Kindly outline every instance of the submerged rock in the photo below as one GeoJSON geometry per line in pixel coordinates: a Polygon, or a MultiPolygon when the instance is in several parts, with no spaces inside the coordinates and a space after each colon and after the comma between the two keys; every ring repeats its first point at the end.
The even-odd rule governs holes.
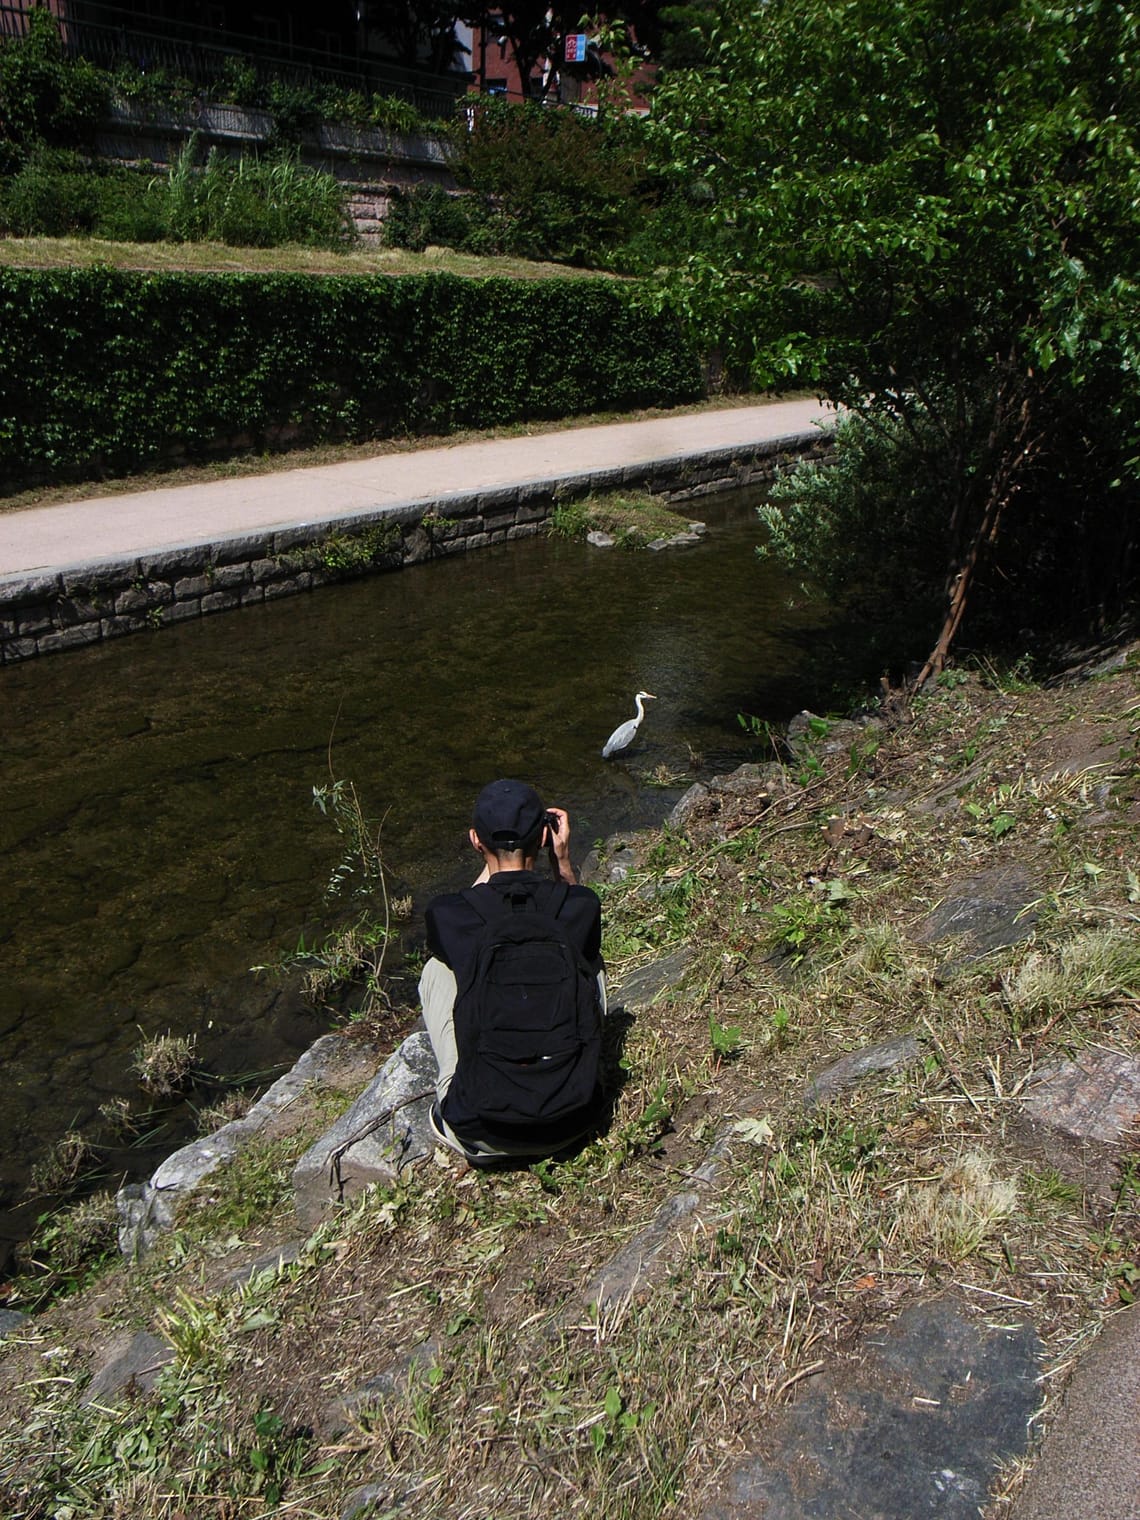
{"type": "Polygon", "coordinates": [[[695,546],[701,542],[703,534],[691,531],[683,531],[672,535],[660,537],[650,541],[647,546],[650,551],[657,552],[668,549],[695,546]]]}

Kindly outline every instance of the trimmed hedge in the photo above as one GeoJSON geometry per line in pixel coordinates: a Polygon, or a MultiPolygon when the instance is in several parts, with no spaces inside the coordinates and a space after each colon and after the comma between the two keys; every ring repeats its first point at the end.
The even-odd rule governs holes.
{"type": "Polygon", "coordinates": [[[35,482],[124,473],[179,459],[339,438],[368,439],[409,431],[431,432],[691,401],[703,392],[698,357],[675,320],[635,309],[629,288],[603,280],[467,280],[444,274],[398,278],[136,273],[99,268],[49,271],[0,269],[0,482],[11,491],[35,482]]]}

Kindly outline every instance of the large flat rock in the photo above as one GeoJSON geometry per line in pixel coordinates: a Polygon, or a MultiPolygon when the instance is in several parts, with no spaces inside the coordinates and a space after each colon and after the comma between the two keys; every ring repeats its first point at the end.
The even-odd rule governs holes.
{"type": "Polygon", "coordinates": [[[140,1260],[160,1236],[174,1227],[179,1206],[219,1167],[233,1163],[254,1142],[284,1132],[292,1123],[291,1113],[306,1094],[326,1086],[357,1088],[375,1068],[375,1051],[343,1035],[332,1032],[317,1039],[286,1074],[273,1083],[245,1115],[184,1146],[165,1159],[147,1182],[127,1184],[115,1195],[120,1222],[118,1233],[120,1251],[130,1261],[140,1260]]]}
{"type": "Polygon", "coordinates": [[[1074,1059],[1054,1061],[1040,1067],[1025,1092],[1014,1132],[1023,1148],[1079,1185],[1109,1197],[1119,1181],[1118,1165],[1132,1143],[1140,1117],[1140,1058],[1102,1047],[1091,1047],[1080,1052],[1074,1059]]]}
{"type": "Polygon", "coordinates": [[[1028,1421],[1040,1400],[1037,1384],[1039,1341],[1032,1327],[996,1325],[950,1296],[906,1308],[892,1326],[862,1342],[858,1361],[804,1385],[799,1400],[758,1431],[753,1451],[728,1473],[719,1492],[701,1513],[701,1520],[921,1520],[976,1520],[999,1463],[1026,1450],[1028,1421]]]}
{"type": "Polygon", "coordinates": [[[956,952],[942,970],[947,973],[981,959],[995,950],[1007,947],[1026,939],[1037,921],[1031,905],[1041,893],[1023,870],[1017,866],[987,871],[951,884],[945,897],[916,929],[916,939],[925,943],[956,942],[956,952]]]}

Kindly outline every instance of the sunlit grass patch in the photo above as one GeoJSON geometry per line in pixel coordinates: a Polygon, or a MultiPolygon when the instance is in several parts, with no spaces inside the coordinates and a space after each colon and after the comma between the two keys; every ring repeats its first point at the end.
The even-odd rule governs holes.
{"type": "Polygon", "coordinates": [[[556,507],[550,519],[549,530],[552,536],[573,539],[584,539],[591,530],[610,534],[619,548],[640,548],[658,538],[669,538],[686,529],[691,518],[683,510],[668,506],[661,498],[648,492],[640,492],[633,494],[597,494],[563,503],[556,507]]]}
{"type": "Polygon", "coordinates": [[[1045,1016],[1070,1014],[1121,997],[1135,997],[1140,990],[1140,937],[1134,927],[1110,926],[1083,931],[1055,950],[1033,952],[1017,969],[1007,972],[1002,979],[1003,994],[1018,1026],[1045,1016]]]}
{"type": "Polygon", "coordinates": [[[1016,1181],[996,1175],[992,1158],[979,1151],[970,1151],[950,1161],[935,1181],[909,1187],[902,1196],[896,1227],[912,1255],[927,1252],[937,1259],[955,1262],[970,1256],[1008,1220],[1017,1206],[1018,1191],[1016,1181]]]}

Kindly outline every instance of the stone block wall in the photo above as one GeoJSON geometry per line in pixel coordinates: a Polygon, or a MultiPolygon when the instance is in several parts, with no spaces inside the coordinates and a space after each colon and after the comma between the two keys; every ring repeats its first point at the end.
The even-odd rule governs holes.
{"type": "Polygon", "coordinates": [[[772,479],[779,468],[800,456],[825,452],[829,443],[815,430],[743,451],[736,449],[655,461],[650,464],[560,476],[516,486],[477,491],[326,519],[283,529],[243,534],[44,572],[0,578],[0,663],[6,664],[136,633],[152,633],[180,622],[311,591],[344,580],[539,534],[557,504],[592,493],[647,488],[673,503],[772,479]]]}

